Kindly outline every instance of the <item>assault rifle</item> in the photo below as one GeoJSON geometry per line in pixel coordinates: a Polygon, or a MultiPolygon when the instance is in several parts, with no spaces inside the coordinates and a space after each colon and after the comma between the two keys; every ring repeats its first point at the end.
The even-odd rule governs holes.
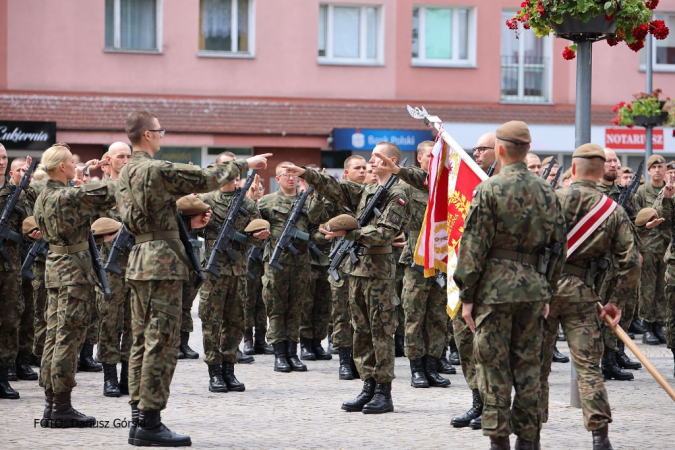
{"type": "Polygon", "coordinates": [[[235,260],[237,255],[232,249],[233,242],[236,241],[245,246],[247,239],[247,235],[238,232],[234,227],[235,221],[239,213],[247,216],[250,214],[242,206],[246,194],[253,182],[257,170],[252,170],[249,174],[243,187],[237,188],[229,207],[228,214],[221,228],[218,236],[215,242],[208,262],[205,270],[220,278],[221,274],[215,264],[224,252],[231,261],[235,260]]]}
{"type": "Polygon", "coordinates": [[[116,262],[119,256],[120,252],[126,249],[130,252],[135,243],[135,239],[128,231],[124,225],[120,229],[118,234],[112,242],[112,249],[104,268],[107,271],[118,275],[122,275],[121,269],[117,266],[116,262]]]}
{"type": "Polygon", "coordinates": [[[495,161],[493,163],[488,169],[487,173],[486,173],[488,177],[491,177],[493,174],[496,168],[496,166],[498,162],[498,161],[495,157],[495,161]]]}
{"type": "Polygon", "coordinates": [[[108,282],[99,253],[97,248],[93,231],[90,230],[88,239],[90,255],[91,255],[92,263],[97,278],[100,283],[102,288],[104,292],[104,297],[106,301],[109,301],[111,297],[111,291],[108,282]]]}
{"type": "Polygon", "coordinates": [[[562,173],[563,173],[563,166],[560,166],[554,178],[551,182],[551,185],[555,190],[558,185],[558,182],[562,173]]]}
{"type": "Polygon", "coordinates": [[[13,191],[8,198],[0,217],[0,254],[6,261],[10,261],[11,257],[10,253],[5,248],[9,241],[19,244],[23,241],[23,236],[19,233],[12,231],[9,226],[9,219],[14,212],[19,213],[23,218],[27,213],[17,205],[22,191],[27,188],[38,161],[36,159],[32,161],[28,170],[22,177],[18,185],[14,187],[13,191]]]}
{"type": "Polygon", "coordinates": [[[251,280],[255,280],[255,276],[252,272],[252,266],[256,260],[262,263],[265,246],[267,245],[267,241],[265,241],[262,246],[256,247],[258,246],[252,246],[249,250],[248,254],[247,271],[247,278],[251,280]]]}
{"type": "Polygon", "coordinates": [[[36,257],[40,255],[46,257],[48,253],[48,245],[46,241],[42,238],[33,243],[30,248],[27,256],[25,260],[22,265],[21,272],[24,277],[32,281],[35,277],[31,270],[31,267],[36,257]]]}
{"type": "Polygon", "coordinates": [[[623,207],[629,214],[633,213],[632,209],[627,204],[630,199],[635,193],[639,187],[639,182],[642,175],[644,165],[644,161],[641,161],[639,165],[638,169],[633,175],[628,185],[624,187],[618,199],[617,204],[623,207]]]}
{"type": "Polygon", "coordinates": [[[283,267],[278,261],[281,255],[282,251],[288,249],[292,254],[296,255],[300,252],[293,244],[296,238],[300,239],[304,241],[309,241],[309,234],[298,230],[296,226],[296,222],[300,215],[303,211],[303,207],[309,195],[313,192],[313,188],[308,188],[295,202],[285,224],[269,262],[269,265],[281,271],[283,267]]]}
{"type": "MultiPolygon", "coordinates": [[[[358,252],[360,245],[354,241],[347,241],[343,235],[333,251],[334,256],[329,266],[328,273],[335,281],[340,281],[339,270],[348,255],[353,265],[358,262],[358,252]]],[[[399,180],[397,175],[391,174],[385,185],[379,185],[376,192],[371,198],[360,216],[357,220],[359,227],[362,227],[370,221],[373,215],[380,217],[382,212],[378,209],[391,188],[399,180]]],[[[407,161],[406,157],[400,165],[404,165],[407,161]]]]}
{"type": "Polygon", "coordinates": [[[553,166],[556,164],[557,160],[557,156],[554,155],[551,160],[549,164],[542,174],[542,177],[544,180],[548,178],[549,175],[552,170],[553,166]]]}
{"type": "Polygon", "coordinates": [[[192,269],[197,275],[193,288],[198,289],[207,279],[202,269],[202,268],[197,250],[194,245],[182,217],[182,214],[179,210],[177,223],[178,221],[179,235],[180,239],[183,245],[189,262],[192,267],[192,269]]]}

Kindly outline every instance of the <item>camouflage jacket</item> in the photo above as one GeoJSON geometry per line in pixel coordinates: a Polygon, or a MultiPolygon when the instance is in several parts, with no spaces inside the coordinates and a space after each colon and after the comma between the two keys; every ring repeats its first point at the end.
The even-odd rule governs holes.
{"type": "MultiPolygon", "coordinates": [[[[167,161],[154,160],[148,153],[135,151],[120,175],[117,199],[120,215],[125,226],[133,236],[156,231],[178,231],[176,200],[182,196],[196,192],[200,193],[212,191],[234,180],[242,172],[247,171],[247,163],[242,160],[224,162],[204,169],[186,164],[173,164],[167,161]]],[[[127,269],[127,278],[135,280],[188,280],[190,271],[183,246],[179,239],[163,240],[150,241],[135,245],[130,253],[127,269]]]]}
{"type": "MultiPolygon", "coordinates": [[[[49,180],[35,202],[34,215],[39,228],[45,241],[51,245],[62,246],[70,246],[88,242],[91,217],[112,206],[115,201],[114,192],[106,182],[89,183],[81,187],[67,187],[59,181],[49,180]]],[[[72,254],[57,254],[50,251],[46,261],[45,284],[46,288],[87,284],[95,284],[95,275],[93,269],[89,248],[72,254]]]]}
{"type": "Polygon", "coordinates": [[[324,223],[337,214],[329,215],[335,211],[334,206],[330,203],[325,201],[322,196],[318,194],[314,194],[307,200],[308,208],[308,212],[312,210],[312,215],[307,214],[309,219],[312,224],[310,228],[310,240],[322,254],[317,255],[315,251],[309,251],[312,266],[323,267],[329,266],[330,262],[328,255],[330,252],[332,241],[326,240],[324,236],[319,230],[320,224],[324,223]],[[326,212],[326,216],[322,215],[326,212]]]}
{"type": "MultiPolygon", "coordinates": [[[[346,236],[347,240],[356,241],[364,247],[383,247],[390,246],[394,240],[405,228],[409,220],[409,213],[408,200],[400,186],[394,186],[385,197],[379,208],[382,214],[379,218],[375,214],[366,225],[356,230],[349,231],[346,236]]],[[[318,173],[312,170],[307,170],[302,176],[314,189],[339,208],[348,209],[355,212],[355,216],[359,217],[370,199],[376,192],[379,186],[373,185],[363,185],[345,180],[337,180],[329,175],[318,173]]],[[[348,273],[353,276],[395,280],[396,266],[393,252],[384,254],[365,254],[359,257],[358,262],[349,268],[348,273]]]]}
{"type": "MultiPolygon", "coordinates": [[[[598,260],[611,254],[617,264],[612,278],[617,283],[613,288],[613,296],[608,300],[620,306],[634,292],[639,280],[639,256],[634,242],[631,222],[624,208],[617,207],[611,215],[583,243],[567,260],[567,264],[586,269],[590,262],[598,260]]],[[[595,183],[585,180],[576,180],[569,187],[556,190],[563,212],[568,233],[591,210],[599,203],[602,195],[595,183]]],[[[594,302],[600,300],[599,296],[578,277],[563,272],[556,295],[556,300],[571,302],[594,302]]]]}
{"type": "Polygon", "coordinates": [[[565,221],[555,191],[546,181],[529,172],[523,161],[502,166],[500,173],[478,185],[465,220],[465,228],[458,248],[458,263],[453,278],[460,291],[460,299],[464,304],[479,301],[486,304],[544,301],[549,302],[556,289],[564,263],[567,246],[565,221]],[[545,275],[539,273],[536,266],[501,258],[487,258],[491,249],[500,249],[532,254],[536,254],[545,247],[549,247],[556,242],[562,243],[562,255],[556,263],[551,280],[547,281],[545,275]]]}
{"type": "MultiPolygon", "coordinates": [[[[252,220],[261,218],[256,202],[245,196],[241,205],[248,215],[241,213],[237,214],[234,225],[235,230],[247,236],[246,245],[236,241],[233,244],[233,251],[237,256],[233,262],[227,255],[221,254],[216,267],[224,276],[241,276],[247,273],[247,245],[260,246],[264,242],[243,231],[252,220]]],[[[210,220],[204,228],[197,230],[197,234],[205,239],[206,244],[203,264],[205,268],[211,255],[212,249],[229,212],[231,202],[233,201],[235,192],[224,192],[218,190],[200,195],[197,197],[210,206],[212,213],[210,220]]]]}
{"type": "MultiPolygon", "coordinates": [[[[675,227],[675,198],[666,198],[661,195],[656,200],[653,205],[654,209],[656,209],[659,217],[662,217],[666,219],[659,227],[669,230],[672,238],[673,231],[675,227]]],[[[663,260],[668,264],[675,264],[675,243],[671,238],[670,244],[668,246],[663,260]]],[[[651,230],[647,230],[645,225],[641,227],[637,227],[639,233],[637,234],[648,235],[651,230]]]]}
{"type": "Polygon", "coordinates": [[[415,166],[400,168],[399,177],[404,183],[399,184],[410,201],[411,219],[409,225],[410,232],[400,260],[400,262],[406,265],[411,265],[414,261],[414,253],[425,216],[426,208],[429,202],[428,185],[426,182],[427,178],[427,172],[420,168],[415,166]]]}
{"type": "MultiPolygon", "coordinates": [[[[19,251],[20,249],[20,244],[10,240],[7,244],[5,248],[10,255],[10,261],[7,261],[0,255],[0,271],[7,271],[20,270],[22,262],[19,251]]],[[[5,177],[4,185],[0,189],[0,214],[4,210],[5,205],[15,188],[8,177],[5,177]]],[[[22,224],[25,217],[18,212],[13,212],[9,218],[9,227],[11,231],[22,235],[22,224]]],[[[26,209],[26,194],[21,193],[16,206],[26,209]]],[[[30,211],[26,210],[26,215],[31,215],[30,211]]]]}
{"type": "MultiPolygon", "coordinates": [[[[640,253],[665,253],[667,247],[670,243],[670,236],[669,219],[665,222],[650,230],[643,229],[639,230],[640,241],[641,240],[639,249],[640,253]]],[[[636,214],[640,209],[652,207],[658,210],[661,209],[654,206],[657,199],[662,197],[661,191],[663,187],[659,188],[654,187],[648,182],[638,188],[634,198],[637,208],[636,214]]],[[[661,212],[658,216],[661,217],[661,212]]]]}

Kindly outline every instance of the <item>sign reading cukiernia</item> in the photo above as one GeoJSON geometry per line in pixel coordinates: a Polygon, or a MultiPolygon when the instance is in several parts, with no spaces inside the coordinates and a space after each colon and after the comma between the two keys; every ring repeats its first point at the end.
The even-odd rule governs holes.
{"type": "Polygon", "coordinates": [[[17,121],[8,121],[0,120],[0,143],[8,150],[12,149],[23,150],[45,150],[52,146],[56,141],[56,122],[39,122],[17,121]]]}

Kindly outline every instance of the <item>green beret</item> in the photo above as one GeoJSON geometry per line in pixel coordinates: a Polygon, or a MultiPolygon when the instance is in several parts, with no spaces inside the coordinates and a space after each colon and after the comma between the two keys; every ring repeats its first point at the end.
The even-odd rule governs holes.
{"type": "Polygon", "coordinates": [[[353,217],[347,214],[343,214],[335,217],[326,222],[325,227],[326,230],[333,232],[354,230],[359,228],[357,220],[353,217]]]}
{"type": "Polygon", "coordinates": [[[270,228],[270,224],[268,221],[261,219],[253,219],[247,226],[244,230],[244,231],[248,233],[257,232],[270,228]]]}
{"type": "Polygon", "coordinates": [[[25,234],[29,234],[33,231],[39,228],[38,227],[38,226],[34,217],[35,216],[30,216],[25,219],[24,220],[22,226],[22,233],[25,234]]]}
{"type": "Polygon", "coordinates": [[[188,195],[180,198],[176,203],[177,209],[185,216],[193,216],[208,211],[211,207],[198,198],[192,195],[188,195]]]}
{"type": "Polygon", "coordinates": [[[104,217],[98,219],[91,225],[91,229],[94,233],[94,236],[102,236],[112,234],[116,232],[121,228],[122,224],[110,218],[104,217]]]}
{"type": "Polygon", "coordinates": [[[667,171],[668,170],[675,170],[675,161],[671,161],[666,164],[667,171]]]}
{"type": "Polygon", "coordinates": [[[531,143],[531,136],[528,127],[525,122],[519,121],[510,121],[499,127],[496,131],[496,138],[505,141],[518,145],[523,145],[531,143]]]}
{"type": "Polygon", "coordinates": [[[599,158],[606,162],[606,155],[604,149],[598,145],[590,143],[582,145],[576,149],[573,153],[572,158],[581,158],[586,159],[599,158]]]}
{"type": "Polygon", "coordinates": [[[657,211],[652,208],[645,208],[640,210],[637,215],[635,221],[636,226],[640,227],[645,225],[657,216],[657,211]]]}
{"type": "Polygon", "coordinates": [[[626,173],[632,174],[634,173],[633,169],[630,167],[624,167],[621,169],[621,173],[624,174],[628,174],[626,173]]]}

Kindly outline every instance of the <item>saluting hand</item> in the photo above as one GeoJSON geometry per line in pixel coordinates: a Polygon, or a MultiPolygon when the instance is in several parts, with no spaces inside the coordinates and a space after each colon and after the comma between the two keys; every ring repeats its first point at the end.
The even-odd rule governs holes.
{"type": "Polygon", "coordinates": [[[250,169],[265,169],[267,166],[267,159],[273,154],[269,153],[264,153],[266,154],[257,155],[247,159],[247,163],[250,169]]]}
{"type": "Polygon", "coordinates": [[[84,185],[85,183],[83,177],[84,179],[83,168],[79,166],[76,170],[75,178],[71,181],[73,181],[73,185],[78,187],[84,185]]]}
{"type": "Polygon", "coordinates": [[[27,155],[25,164],[19,170],[24,173],[26,173],[30,168],[30,166],[32,162],[32,157],[27,155]]]}
{"type": "Polygon", "coordinates": [[[302,175],[307,171],[303,168],[297,166],[293,164],[286,164],[279,167],[283,168],[282,169],[286,170],[289,175],[292,175],[297,177],[302,175]]]}
{"type": "Polygon", "coordinates": [[[668,181],[663,189],[664,197],[667,198],[672,198],[675,193],[675,185],[673,185],[672,181],[670,176],[669,175],[668,180],[668,181]]]}
{"type": "Polygon", "coordinates": [[[400,173],[400,168],[392,159],[385,155],[379,152],[373,151],[372,155],[380,159],[381,163],[378,167],[379,170],[384,172],[396,174],[400,173]]]}

